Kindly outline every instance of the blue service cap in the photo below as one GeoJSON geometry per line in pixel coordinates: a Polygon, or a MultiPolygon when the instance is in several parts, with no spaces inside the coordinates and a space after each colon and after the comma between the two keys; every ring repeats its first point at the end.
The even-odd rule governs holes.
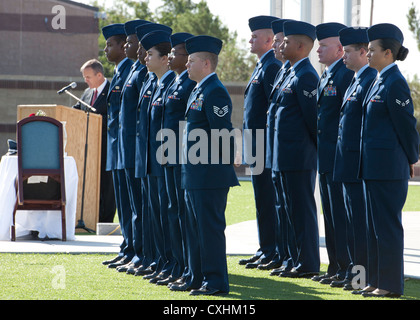
{"type": "Polygon", "coordinates": [[[170,37],[170,40],[172,48],[179,44],[184,43],[185,45],[185,41],[189,38],[195,36],[189,33],[181,32],[179,33],[172,34],[170,37]]]}
{"type": "Polygon", "coordinates": [[[309,23],[301,21],[297,21],[291,20],[290,21],[286,21],[283,26],[284,31],[283,31],[285,36],[294,35],[304,35],[309,37],[314,41],[316,38],[316,27],[309,23]]]}
{"type": "Polygon", "coordinates": [[[276,34],[284,31],[284,23],[288,21],[292,21],[289,19],[277,19],[273,21],[272,20],[271,27],[272,29],[274,34],[276,34]]]}
{"type": "Polygon", "coordinates": [[[331,23],[326,23],[320,24],[316,26],[316,33],[318,40],[321,40],[332,37],[339,37],[339,31],[345,28],[347,28],[347,26],[343,24],[334,22],[329,22],[331,23]]]}
{"type": "Polygon", "coordinates": [[[139,40],[140,40],[147,34],[154,31],[164,31],[170,34],[172,33],[172,29],[166,25],[154,23],[148,23],[146,24],[141,25],[137,27],[136,28],[136,33],[139,40]]]}
{"type": "Polygon", "coordinates": [[[158,44],[166,42],[170,43],[170,34],[165,31],[160,30],[156,31],[153,31],[147,34],[140,40],[141,44],[146,51],[150,49],[158,44]]]}
{"type": "Polygon", "coordinates": [[[210,36],[205,35],[201,35],[199,36],[195,36],[190,38],[185,41],[188,54],[192,54],[198,52],[209,52],[218,55],[222,49],[223,43],[220,39],[210,36]]]}
{"type": "Polygon", "coordinates": [[[136,34],[136,27],[137,27],[144,24],[150,23],[149,21],[145,20],[137,19],[139,20],[134,20],[126,22],[124,25],[125,33],[128,37],[128,35],[136,34]]]}
{"type": "Polygon", "coordinates": [[[382,23],[384,24],[380,24],[374,25],[368,29],[368,37],[369,41],[373,41],[379,39],[391,38],[396,40],[402,45],[404,41],[404,37],[403,34],[400,29],[396,26],[392,24],[386,23],[382,23]]]}
{"type": "Polygon", "coordinates": [[[271,23],[275,20],[279,19],[278,18],[273,16],[268,16],[260,15],[262,16],[257,16],[249,19],[249,26],[251,31],[253,31],[261,29],[271,29],[272,27],[271,23]]]}
{"type": "Polygon", "coordinates": [[[113,36],[118,35],[126,35],[124,27],[124,24],[118,23],[114,24],[113,24],[103,27],[102,30],[103,35],[106,40],[113,36]]]}
{"type": "Polygon", "coordinates": [[[360,43],[367,43],[369,42],[367,32],[368,28],[366,27],[350,27],[340,30],[339,33],[340,41],[343,47],[344,46],[360,43]]]}

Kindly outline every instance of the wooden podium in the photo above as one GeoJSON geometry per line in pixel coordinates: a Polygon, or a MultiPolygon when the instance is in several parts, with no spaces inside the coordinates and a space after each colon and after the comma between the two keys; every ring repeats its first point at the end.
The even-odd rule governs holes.
{"type": "MultiPolygon", "coordinates": [[[[72,156],[75,160],[77,166],[78,176],[78,183],[76,221],[76,226],[81,214],[81,206],[83,178],[84,155],[85,151],[87,116],[85,112],[65,106],[57,105],[17,105],[17,119],[18,121],[40,110],[44,111],[46,115],[66,123],[65,127],[67,135],[67,142],[65,150],[68,156],[72,156]]],[[[96,231],[96,226],[99,219],[100,178],[101,168],[101,162],[102,116],[90,112],[89,117],[88,150],[86,169],[85,192],[83,217],[86,227],[96,231]]],[[[75,231],[78,232],[84,232],[83,228],[75,231]]]]}

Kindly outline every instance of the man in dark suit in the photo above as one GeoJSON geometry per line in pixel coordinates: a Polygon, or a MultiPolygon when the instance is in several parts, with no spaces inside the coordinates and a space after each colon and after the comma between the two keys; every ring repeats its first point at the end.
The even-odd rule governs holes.
{"type": "MultiPolygon", "coordinates": [[[[104,70],[102,65],[97,59],[93,59],[86,62],[81,68],[82,75],[88,87],[81,96],[81,100],[90,105],[97,111],[89,111],[102,115],[102,129],[101,152],[101,169],[100,192],[99,215],[99,222],[113,222],[116,208],[115,202],[113,182],[111,172],[106,171],[107,145],[107,122],[106,118],[107,112],[107,103],[106,99],[108,92],[110,83],[104,76],[104,70]]],[[[73,106],[73,108],[85,111],[87,111],[87,107],[79,102],[73,106]]]]}
{"type": "Polygon", "coordinates": [[[358,175],[360,152],[360,140],[363,110],[363,102],[368,90],[377,75],[377,71],[369,66],[367,58],[368,44],[367,28],[347,28],[339,31],[340,41],[344,48],[344,54],[343,61],[347,68],[355,72],[355,76],[345,94],[341,108],[336,151],[333,177],[334,181],[342,182],[348,225],[348,237],[351,261],[351,265],[344,280],[331,282],[330,286],[337,287],[343,287],[349,290],[353,289],[351,282],[353,275],[351,270],[353,266],[362,266],[366,269],[368,260],[367,247],[367,219],[362,180],[358,179],[358,175]]]}
{"type": "Polygon", "coordinates": [[[346,233],[346,213],[341,183],[333,181],[333,171],[338,132],[340,110],[342,105],[344,95],[355,73],[345,67],[342,58],[344,53],[339,38],[339,31],[347,26],[337,23],[325,23],[317,26],[317,37],[319,41],[319,47],[317,51],[319,58],[319,62],[327,66],[321,78],[318,87],[317,99],[318,109],[318,137],[318,166],[320,191],[325,229],[326,246],[329,259],[329,266],[325,275],[318,277],[314,277],[313,281],[319,281],[324,284],[329,284],[335,280],[343,280],[350,264],[349,248],[346,233]]]}
{"type": "Polygon", "coordinates": [[[183,137],[183,147],[182,186],[185,190],[185,196],[187,207],[187,235],[192,240],[187,243],[195,246],[189,250],[189,267],[196,282],[180,288],[174,284],[171,289],[191,290],[190,295],[210,295],[227,294],[229,290],[229,285],[227,268],[225,230],[226,226],[225,213],[229,188],[239,184],[233,167],[234,150],[233,145],[235,139],[231,136],[228,140],[229,144],[220,146],[221,139],[213,131],[231,132],[233,130],[231,121],[232,103],[229,94],[215,73],[222,44],[222,40],[209,36],[196,36],[186,40],[186,47],[189,54],[187,66],[189,77],[198,83],[190,97],[185,115],[186,119],[186,124],[183,137]],[[198,133],[204,134],[208,141],[199,152],[200,159],[195,158],[199,155],[190,151],[194,146],[196,141],[191,137],[198,133]],[[215,148],[214,143],[218,143],[220,148],[215,148]]]}
{"type": "Polygon", "coordinates": [[[250,41],[251,47],[251,53],[256,54],[259,60],[245,91],[243,131],[243,163],[251,166],[251,175],[254,192],[259,241],[260,248],[254,256],[249,259],[244,259],[239,261],[240,264],[245,264],[247,268],[256,268],[261,264],[268,264],[276,255],[276,225],[275,192],[271,175],[271,170],[265,168],[265,158],[264,153],[258,154],[257,149],[257,145],[265,148],[265,140],[268,99],[277,73],[283,64],[275,58],[272,48],[272,44],[274,35],[271,26],[271,22],[278,19],[276,17],[264,16],[259,16],[249,19],[249,26],[252,33],[252,37],[250,41]],[[262,141],[257,141],[257,130],[262,130],[263,134],[262,141]]]}
{"type": "Polygon", "coordinates": [[[115,198],[119,220],[123,237],[123,241],[120,246],[121,250],[119,254],[120,259],[112,263],[104,262],[111,268],[115,268],[121,265],[127,264],[134,256],[133,242],[126,239],[131,239],[132,230],[131,219],[131,210],[128,190],[126,181],[125,170],[119,169],[118,144],[118,138],[119,118],[121,103],[121,94],[125,81],[133,63],[125,54],[124,48],[126,41],[126,36],[124,24],[113,24],[102,28],[102,32],[106,40],[106,46],[104,51],[108,60],[115,64],[114,75],[111,82],[107,97],[108,106],[107,115],[107,153],[106,170],[112,172],[113,177],[115,198]],[[126,220],[129,219],[130,223],[126,220]]]}
{"type": "Polygon", "coordinates": [[[284,47],[282,51],[283,56],[290,62],[291,68],[289,75],[278,87],[270,104],[277,104],[277,109],[275,118],[272,173],[282,188],[277,189],[278,197],[283,197],[286,211],[290,225],[289,229],[294,233],[293,241],[288,240],[288,244],[291,260],[288,264],[291,268],[287,268],[279,275],[283,277],[308,277],[318,273],[320,265],[319,248],[319,240],[316,205],[314,195],[316,172],[316,87],[319,78],[308,57],[314,45],[315,33],[315,27],[308,23],[296,21],[286,21],[284,25],[284,47]]]}

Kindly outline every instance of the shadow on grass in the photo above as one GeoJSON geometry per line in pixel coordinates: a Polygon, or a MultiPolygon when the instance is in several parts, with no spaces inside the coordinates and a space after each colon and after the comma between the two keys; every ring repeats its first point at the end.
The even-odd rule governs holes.
{"type": "Polygon", "coordinates": [[[244,300],[323,300],[319,295],[331,295],[331,292],[325,291],[308,286],[308,281],[311,280],[304,279],[282,280],[281,278],[275,277],[271,279],[260,277],[251,277],[233,274],[229,274],[230,288],[230,292],[229,297],[244,300]]]}

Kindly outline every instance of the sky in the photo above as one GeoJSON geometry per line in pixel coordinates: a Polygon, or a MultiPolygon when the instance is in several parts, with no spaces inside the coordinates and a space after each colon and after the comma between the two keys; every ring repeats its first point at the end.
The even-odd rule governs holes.
{"type": "MultiPolygon", "coordinates": [[[[405,38],[404,45],[411,51],[404,62],[397,62],[401,70],[407,77],[412,77],[416,74],[420,75],[420,52],[413,34],[409,30],[406,16],[413,0],[376,0],[373,18],[373,24],[382,23],[392,23],[398,26],[403,32],[405,38]]],[[[230,31],[237,31],[239,39],[244,39],[247,43],[250,37],[250,31],[248,25],[248,19],[254,16],[261,15],[270,15],[270,0],[206,0],[207,4],[213,14],[219,16],[220,20],[228,27],[230,31]]],[[[344,0],[324,0],[324,22],[339,22],[344,23],[344,0]]],[[[284,18],[300,19],[300,0],[285,0],[285,14],[284,18]]],[[[361,26],[369,26],[370,20],[370,0],[361,0],[361,26]]],[[[163,3],[161,0],[149,0],[150,8],[152,12],[163,3]]],[[[108,6],[114,2],[111,0],[98,0],[99,3],[108,6]]],[[[92,0],[73,0],[79,2],[89,4],[92,0]]],[[[420,13],[420,2],[414,1],[417,5],[420,13]]],[[[201,0],[193,0],[193,2],[198,2],[201,0]]]]}

